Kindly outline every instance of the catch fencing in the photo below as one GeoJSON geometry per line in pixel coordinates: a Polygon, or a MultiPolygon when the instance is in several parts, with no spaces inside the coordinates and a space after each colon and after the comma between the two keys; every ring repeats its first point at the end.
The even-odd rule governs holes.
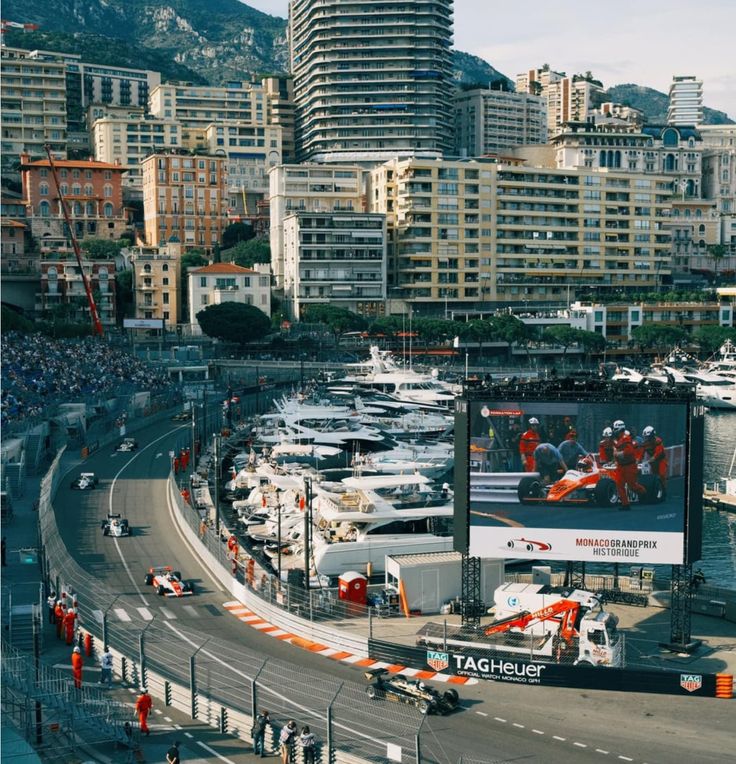
{"type": "Polygon", "coordinates": [[[170,706],[248,742],[256,709],[269,708],[273,725],[265,742],[275,751],[279,727],[292,718],[311,727],[319,739],[318,762],[384,762],[388,758],[387,745],[407,764],[417,764],[418,736],[422,718],[417,709],[399,704],[372,704],[362,686],[307,671],[302,667],[264,656],[239,644],[234,644],[160,618],[148,620],[129,613],[125,621],[117,616],[116,605],[121,596],[109,591],[86,572],[69,555],[58,532],[52,501],[55,486],[59,479],[59,455],[43,482],[39,505],[39,519],[45,572],[55,591],[82,592],[77,605],[81,630],[94,636],[96,648],[106,643],[114,656],[115,673],[132,686],[147,686],[152,694],[170,706]]]}

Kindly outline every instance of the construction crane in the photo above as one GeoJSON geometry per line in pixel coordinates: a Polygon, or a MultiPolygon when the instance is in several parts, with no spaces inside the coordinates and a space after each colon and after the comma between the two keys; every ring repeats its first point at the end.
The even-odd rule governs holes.
{"type": "Polygon", "coordinates": [[[4,33],[10,29],[20,29],[26,32],[36,31],[40,28],[37,24],[16,22],[3,19],[0,22],[0,33],[4,33]]]}
{"type": "Polygon", "coordinates": [[[485,634],[490,635],[507,632],[513,629],[525,630],[536,623],[551,620],[559,623],[558,633],[560,638],[567,642],[571,641],[573,637],[578,636],[578,615],[581,607],[580,602],[564,599],[560,599],[534,612],[524,611],[492,623],[485,630],[485,634]]]}
{"type": "Polygon", "coordinates": [[[57,191],[61,208],[69,233],[79,268],[87,299],[90,314],[93,325],[94,333],[101,337],[105,334],[101,323],[89,282],[83,267],[80,247],[73,228],[68,206],[66,201],[62,193],[52,155],[50,147],[47,143],[45,147],[52,175],[57,191]]]}

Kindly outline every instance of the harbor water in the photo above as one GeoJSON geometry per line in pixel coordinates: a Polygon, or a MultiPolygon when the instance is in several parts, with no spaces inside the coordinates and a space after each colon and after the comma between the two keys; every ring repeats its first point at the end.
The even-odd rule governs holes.
{"type": "MultiPolygon", "coordinates": [[[[702,568],[708,582],[730,588],[736,588],[736,513],[723,511],[706,510],[704,514],[703,545],[702,562],[697,566],[702,568]]],[[[727,477],[736,446],[736,412],[726,411],[709,411],[705,419],[704,481],[709,484],[727,477]]]]}

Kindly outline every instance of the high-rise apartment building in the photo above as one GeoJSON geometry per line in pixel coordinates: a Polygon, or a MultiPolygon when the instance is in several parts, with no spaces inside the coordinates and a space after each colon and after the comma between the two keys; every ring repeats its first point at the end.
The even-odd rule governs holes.
{"type": "Polygon", "coordinates": [[[695,77],[696,76],[674,76],[669,91],[669,104],[667,118],[667,123],[671,125],[690,126],[699,126],[703,120],[703,82],[695,77]]]}
{"type": "Polygon", "coordinates": [[[35,158],[46,156],[44,146],[48,144],[57,156],[66,157],[67,143],[66,88],[65,64],[55,59],[52,54],[2,46],[0,50],[0,96],[2,103],[0,118],[2,165],[3,175],[19,163],[21,153],[26,153],[35,158]]]}
{"type": "Polygon", "coordinates": [[[455,155],[460,156],[476,157],[501,152],[517,145],[542,144],[547,141],[547,125],[546,102],[542,97],[524,93],[517,93],[485,88],[457,91],[454,97],[455,119],[455,155]]]}
{"type": "Polygon", "coordinates": [[[452,149],[451,58],[452,26],[452,0],[405,0],[399,3],[388,3],[383,0],[293,0],[289,6],[290,68],[294,78],[296,149],[298,161],[377,163],[398,155],[439,157],[452,149]]]}
{"type": "Polygon", "coordinates": [[[224,157],[169,154],[156,153],[149,156],[142,163],[145,241],[152,246],[159,246],[170,241],[180,241],[185,249],[202,249],[208,253],[221,242],[222,233],[227,223],[226,161],[224,157]]]}
{"type": "Polygon", "coordinates": [[[662,176],[591,170],[559,170],[484,161],[432,161],[411,159],[390,161],[370,172],[369,209],[387,214],[389,230],[389,283],[402,291],[405,300],[422,311],[433,312],[445,301],[453,308],[488,309],[499,305],[553,302],[572,299],[578,291],[641,291],[656,287],[669,272],[670,234],[662,225],[672,192],[670,179],[662,176]]]}
{"type": "Polygon", "coordinates": [[[294,107],[293,80],[292,76],[273,76],[262,79],[262,85],[265,89],[268,102],[268,123],[281,128],[282,140],[282,162],[287,163],[295,162],[294,124],[294,107]]]}
{"type": "Polygon", "coordinates": [[[138,319],[163,319],[167,327],[179,321],[181,300],[180,288],[181,257],[183,250],[181,242],[170,242],[160,247],[136,247],[132,249],[131,261],[133,273],[134,317],[138,319]]]}
{"type": "Polygon", "coordinates": [[[527,93],[540,96],[546,100],[548,133],[552,136],[558,133],[567,122],[576,121],[587,121],[602,98],[603,88],[602,83],[588,74],[569,77],[563,72],[556,72],[547,67],[533,70],[517,75],[516,86],[517,93],[527,93]]]}
{"type": "Polygon", "coordinates": [[[363,212],[364,171],[356,165],[283,165],[269,170],[270,190],[269,198],[270,210],[270,243],[273,273],[277,287],[282,288],[284,277],[284,221],[287,216],[296,212],[363,212]]]}

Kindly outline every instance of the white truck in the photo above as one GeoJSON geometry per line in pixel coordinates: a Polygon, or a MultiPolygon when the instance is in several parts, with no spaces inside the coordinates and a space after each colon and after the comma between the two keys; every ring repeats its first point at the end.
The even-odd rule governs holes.
{"type": "Polygon", "coordinates": [[[620,666],[622,662],[622,643],[617,628],[618,618],[602,609],[600,598],[591,592],[569,588],[510,583],[498,587],[494,592],[495,620],[479,630],[428,623],[417,633],[417,644],[431,648],[458,652],[471,651],[475,653],[482,651],[497,654],[510,654],[536,661],[561,662],[593,666],[620,666]]]}

